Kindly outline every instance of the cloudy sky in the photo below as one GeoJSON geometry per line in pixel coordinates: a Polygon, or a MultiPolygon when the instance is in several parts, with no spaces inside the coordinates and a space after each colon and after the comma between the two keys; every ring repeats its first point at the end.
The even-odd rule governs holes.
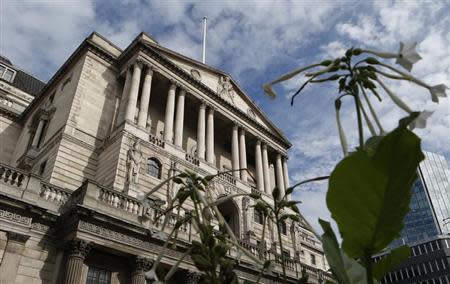
{"type": "MultiPolygon", "coordinates": [[[[194,1],[134,1],[130,0],[112,1],[30,1],[0,0],[0,53],[8,58],[15,64],[44,80],[48,80],[87,35],[94,30],[102,34],[122,48],[126,47],[139,32],[144,31],[156,38],[162,45],[196,59],[201,59],[202,33],[202,17],[208,15],[207,63],[231,73],[244,90],[257,102],[290,139],[294,146],[290,149],[289,169],[292,183],[307,178],[329,174],[342,155],[337,133],[333,103],[336,93],[332,87],[311,87],[297,98],[293,107],[289,105],[290,97],[303,80],[296,78],[277,87],[279,97],[275,100],[270,100],[263,95],[261,88],[263,84],[292,69],[317,60],[339,57],[350,46],[390,51],[398,51],[399,41],[418,42],[418,50],[423,59],[415,65],[412,72],[431,84],[445,83],[450,86],[450,2],[446,1],[334,1],[194,1]]],[[[391,83],[391,87],[414,109],[434,111],[427,128],[417,132],[423,139],[423,148],[445,155],[450,161],[450,104],[448,98],[441,100],[440,104],[432,103],[428,91],[406,83],[391,83]]],[[[302,187],[295,195],[303,202],[300,206],[303,213],[314,227],[318,228],[317,217],[330,219],[325,203],[326,183],[302,187]]],[[[384,95],[384,100],[376,106],[386,129],[392,128],[403,115],[384,95]]],[[[350,144],[356,145],[355,122],[350,101],[344,101],[343,121],[350,144]]]]}

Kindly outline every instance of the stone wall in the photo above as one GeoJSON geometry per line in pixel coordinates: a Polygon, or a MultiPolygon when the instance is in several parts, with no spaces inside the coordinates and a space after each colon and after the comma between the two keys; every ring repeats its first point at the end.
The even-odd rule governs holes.
{"type": "Polygon", "coordinates": [[[22,129],[21,125],[15,122],[10,118],[1,114],[0,117],[0,139],[1,143],[0,150],[0,162],[8,164],[13,164],[13,153],[20,135],[22,129]]]}

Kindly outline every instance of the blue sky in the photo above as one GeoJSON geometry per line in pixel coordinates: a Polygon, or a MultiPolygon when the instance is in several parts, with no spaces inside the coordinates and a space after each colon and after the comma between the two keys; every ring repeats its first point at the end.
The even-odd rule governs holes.
{"type": "MultiPolygon", "coordinates": [[[[8,57],[13,63],[47,81],[87,35],[96,30],[124,49],[141,30],[149,33],[162,45],[196,59],[201,59],[202,31],[202,17],[208,15],[207,63],[229,72],[252,99],[256,101],[289,138],[294,145],[290,151],[289,168],[292,183],[307,178],[329,174],[333,167],[342,157],[336,127],[333,103],[336,93],[332,87],[313,87],[297,98],[294,107],[289,106],[290,96],[302,82],[302,78],[296,78],[277,87],[279,97],[275,100],[270,100],[263,95],[261,88],[263,84],[290,70],[314,61],[339,56],[350,46],[397,52],[399,41],[418,41],[418,50],[423,59],[414,66],[412,73],[432,84],[446,83],[450,87],[450,1],[275,1],[130,1],[22,1],[0,0],[0,53],[8,57]]],[[[391,87],[416,110],[434,110],[427,128],[416,132],[423,138],[423,148],[445,155],[450,161],[450,99],[442,99],[440,104],[432,103],[428,91],[406,83],[391,83],[391,87]]],[[[303,201],[299,208],[314,227],[318,228],[317,217],[329,219],[325,203],[326,183],[306,186],[296,193],[296,198],[303,201]]],[[[377,110],[382,117],[382,123],[388,129],[394,127],[403,114],[385,97],[384,101],[377,104],[377,110]]],[[[353,108],[344,102],[343,121],[350,144],[354,146],[356,141],[355,122],[352,115],[353,108]]]]}

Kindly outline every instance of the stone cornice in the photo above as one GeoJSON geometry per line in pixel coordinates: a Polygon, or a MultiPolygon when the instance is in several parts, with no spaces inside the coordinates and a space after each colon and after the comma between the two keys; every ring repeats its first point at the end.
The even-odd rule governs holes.
{"type": "Polygon", "coordinates": [[[191,84],[200,91],[204,93],[221,105],[266,135],[284,146],[286,149],[292,146],[287,140],[276,135],[268,129],[250,117],[243,111],[237,108],[220,96],[214,91],[207,86],[196,79],[190,74],[172,62],[153,48],[143,42],[139,41],[122,53],[118,60],[119,60],[119,65],[125,63],[138,52],[141,51],[148,56],[161,64],[166,68],[191,84]]]}
{"type": "Polygon", "coordinates": [[[291,146],[290,142],[283,138],[274,134],[268,129],[250,117],[243,111],[235,107],[230,103],[218,95],[210,88],[196,79],[190,74],[179,67],[153,48],[141,41],[134,42],[130,47],[125,50],[119,58],[97,45],[89,39],[85,39],[81,44],[49,81],[46,85],[19,117],[20,121],[30,113],[35,106],[41,102],[45,94],[66,72],[70,66],[78,60],[85,52],[90,51],[92,52],[104,60],[114,65],[119,61],[119,64],[123,64],[128,59],[135,54],[137,50],[141,50],[147,55],[159,62],[165,67],[187,81],[199,90],[207,95],[221,105],[225,106],[229,110],[248,123],[253,126],[258,130],[270,137],[286,148],[290,148],[291,146]]]}
{"type": "Polygon", "coordinates": [[[65,75],[68,70],[85,52],[90,51],[92,52],[109,63],[115,64],[117,57],[114,55],[95,44],[93,41],[88,38],[83,41],[67,60],[64,63],[47,83],[41,91],[22,113],[19,118],[23,122],[23,118],[25,118],[43,99],[45,93],[56,83],[65,75]]]}
{"type": "Polygon", "coordinates": [[[0,107],[0,115],[5,116],[9,118],[15,122],[18,122],[20,115],[14,112],[3,107],[0,107]]]}

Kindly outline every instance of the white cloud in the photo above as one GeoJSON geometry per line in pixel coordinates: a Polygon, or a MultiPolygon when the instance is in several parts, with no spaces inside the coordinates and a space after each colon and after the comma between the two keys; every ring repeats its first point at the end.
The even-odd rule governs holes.
{"type": "MultiPolygon", "coordinates": [[[[200,59],[202,40],[202,17],[208,15],[207,63],[217,66],[232,73],[245,88],[260,90],[250,84],[267,82],[292,68],[307,64],[321,57],[338,57],[349,47],[357,46],[396,51],[399,41],[420,41],[418,48],[423,59],[414,66],[413,73],[433,84],[444,83],[450,84],[450,18],[444,2],[378,1],[368,4],[355,4],[347,1],[319,2],[288,1],[271,3],[264,1],[212,1],[208,2],[184,1],[147,1],[141,5],[135,5],[134,1],[123,0],[112,5],[101,1],[67,1],[61,2],[37,1],[0,1],[1,8],[0,51],[18,65],[47,80],[91,31],[96,30],[123,48],[142,30],[151,34],[163,45],[191,57],[200,59]]],[[[333,88],[309,86],[306,92],[297,98],[294,107],[286,111],[292,92],[296,90],[305,79],[296,78],[280,86],[284,92],[279,99],[268,103],[262,98],[263,107],[289,136],[294,145],[290,153],[289,165],[292,181],[328,174],[342,155],[337,134],[333,106],[336,93],[333,88]]],[[[430,97],[426,90],[413,87],[408,83],[395,83],[391,86],[414,108],[435,111],[426,130],[417,131],[423,138],[426,149],[450,156],[450,104],[447,98],[437,105],[430,102],[430,97]]],[[[305,203],[300,206],[304,214],[317,230],[317,216],[328,217],[325,202],[326,183],[308,185],[298,196],[305,203]]],[[[391,102],[387,98],[381,103],[374,103],[388,129],[396,126],[398,120],[404,113],[393,107],[391,102]]],[[[347,136],[352,145],[356,145],[355,119],[350,115],[354,108],[346,99],[342,113],[347,136]]]]}
{"type": "Polygon", "coordinates": [[[1,6],[0,53],[8,57],[19,66],[26,68],[35,73],[42,74],[47,69],[54,70],[56,66],[60,65],[76,47],[86,35],[84,31],[92,21],[95,15],[92,3],[88,1],[70,2],[27,1],[23,2],[7,1],[1,1],[1,6]]]}

